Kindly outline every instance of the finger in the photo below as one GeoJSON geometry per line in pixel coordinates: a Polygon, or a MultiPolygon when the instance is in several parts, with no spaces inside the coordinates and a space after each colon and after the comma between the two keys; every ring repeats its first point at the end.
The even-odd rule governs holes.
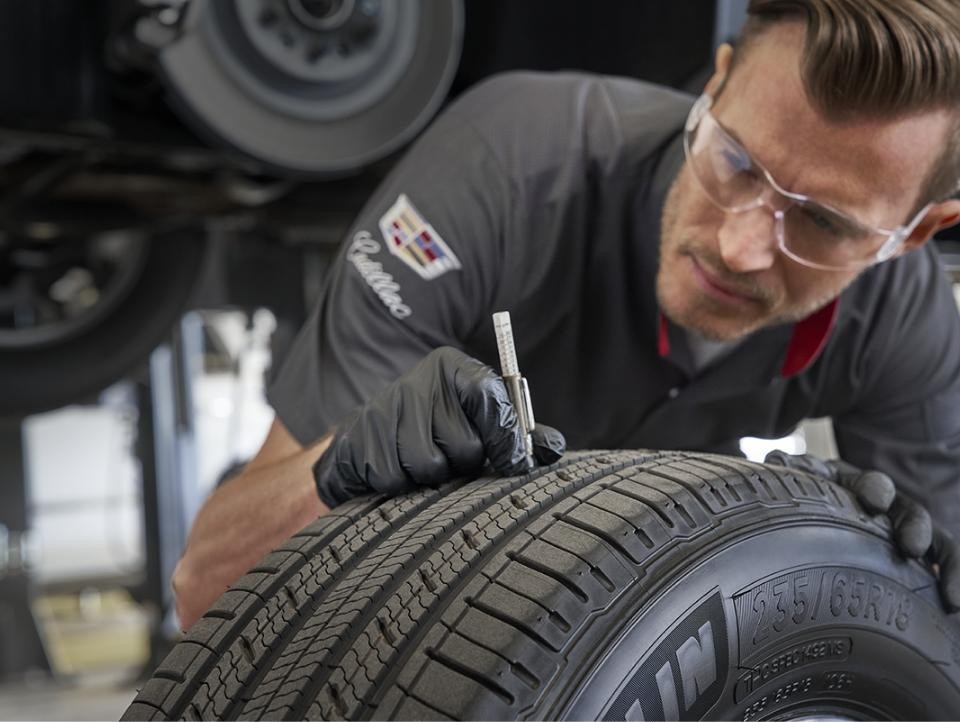
{"type": "Polygon", "coordinates": [[[525,445],[515,409],[510,401],[503,381],[490,367],[467,357],[454,371],[454,386],[461,407],[481,439],[486,456],[495,470],[502,475],[516,475],[527,471],[525,445]]]}
{"type": "Polygon", "coordinates": [[[935,528],[932,537],[932,542],[927,559],[939,567],[939,585],[941,597],[945,606],[950,613],[960,612],[960,544],[947,532],[939,528],[935,528]]]}
{"type": "Polygon", "coordinates": [[[537,424],[532,432],[534,452],[535,457],[540,465],[549,465],[559,461],[566,449],[566,442],[562,433],[553,427],[541,424],[537,424]]]}
{"type": "Polygon", "coordinates": [[[889,512],[893,524],[895,536],[898,544],[905,554],[912,557],[919,557],[925,554],[932,544],[933,527],[930,515],[923,506],[900,493],[894,501],[889,512]]]}
{"type": "Polygon", "coordinates": [[[460,408],[457,399],[445,394],[443,399],[435,409],[432,425],[432,439],[437,448],[445,457],[448,463],[447,479],[440,480],[439,484],[453,477],[475,478],[481,473],[486,458],[483,443],[477,431],[460,408]]]}
{"type": "Polygon", "coordinates": [[[323,503],[332,508],[351,499],[368,494],[373,491],[365,479],[357,474],[350,460],[349,440],[338,434],[334,439],[330,446],[313,466],[313,473],[319,497],[323,503]]]}
{"type": "Polygon", "coordinates": [[[888,475],[878,471],[850,472],[842,472],[838,474],[837,482],[855,494],[858,500],[868,513],[873,514],[885,513],[890,509],[897,496],[895,485],[888,475]]]}
{"type": "MultiPolygon", "coordinates": [[[[446,453],[434,443],[434,430],[429,420],[418,423],[398,423],[396,448],[399,465],[409,484],[419,486],[437,486],[451,479],[451,466],[446,453]]],[[[458,448],[463,448],[457,439],[453,444],[458,448]]]]}

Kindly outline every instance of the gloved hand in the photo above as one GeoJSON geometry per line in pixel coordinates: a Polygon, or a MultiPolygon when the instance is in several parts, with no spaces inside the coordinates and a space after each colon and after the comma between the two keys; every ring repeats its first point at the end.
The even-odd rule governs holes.
{"type": "Polygon", "coordinates": [[[867,512],[873,514],[887,513],[892,522],[895,539],[902,551],[909,557],[924,558],[933,566],[939,577],[940,594],[945,607],[951,612],[960,611],[960,546],[946,530],[935,526],[929,512],[921,504],[902,494],[897,493],[895,485],[888,475],[878,471],[863,471],[842,460],[823,460],[811,455],[791,455],[781,451],[773,451],[766,456],[765,463],[777,465],[829,479],[852,492],[867,512]]]}
{"type": "MultiPolygon", "coordinates": [[[[487,458],[500,475],[515,475],[527,471],[524,443],[515,410],[509,398],[502,378],[486,365],[453,348],[445,347],[432,351],[413,368],[351,414],[338,426],[331,445],[313,467],[319,498],[330,507],[352,498],[374,492],[401,494],[422,485],[435,486],[457,477],[478,477],[487,458]]],[[[566,449],[563,434],[550,427],[538,424],[533,434],[535,460],[543,466],[557,461],[566,449]]]]}

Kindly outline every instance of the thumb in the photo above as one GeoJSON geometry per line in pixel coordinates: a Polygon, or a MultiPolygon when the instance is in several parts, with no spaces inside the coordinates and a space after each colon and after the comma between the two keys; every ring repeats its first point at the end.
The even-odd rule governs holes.
{"type": "Polygon", "coordinates": [[[566,442],[562,432],[552,427],[537,423],[532,433],[532,437],[534,452],[538,465],[549,465],[559,461],[566,449],[566,442]]]}
{"type": "Polygon", "coordinates": [[[941,596],[949,612],[953,613],[960,610],[960,546],[947,531],[936,526],[933,531],[933,541],[927,555],[928,560],[937,566],[940,584],[941,596]]]}

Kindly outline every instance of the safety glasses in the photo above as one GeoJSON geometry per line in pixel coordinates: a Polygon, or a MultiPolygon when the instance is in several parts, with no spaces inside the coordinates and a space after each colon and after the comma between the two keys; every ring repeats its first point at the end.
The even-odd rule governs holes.
{"type": "Polygon", "coordinates": [[[906,225],[890,230],[864,224],[843,211],[804,195],[784,190],[774,179],[716,119],[710,111],[714,99],[705,93],[695,102],[686,122],[684,140],[686,158],[694,176],[709,199],[720,208],[729,213],[745,213],[764,206],[772,213],[779,248],[786,256],[801,264],[822,270],[856,270],[888,259],[896,254],[933,204],[926,205],[906,225]]]}

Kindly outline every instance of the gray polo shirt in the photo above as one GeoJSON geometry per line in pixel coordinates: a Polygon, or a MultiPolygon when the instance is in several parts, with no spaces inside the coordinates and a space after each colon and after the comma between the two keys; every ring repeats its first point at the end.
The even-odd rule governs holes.
{"type": "Polygon", "coordinates": [[[491,312],[510,310],[521,368],[529,379],[536,418],[563,430],[571,448],[655,448],[736,452],[742,436],[777,437],[787,434],[804,418],[833,416],[840,454],[854,465],[888,471],[902,489],[926,501],[934,513],[960,531],[960,321],[949,283],[932,246],[867,270],[833,305],[801,323],[758,330],[705,368],[695,362],[683,330],[672,328],[660,315],[655,295],[661,209],[668,189],[683,161],[681,131],[692,97],[634,80],[570,74],[511,73],[483,82],[452,104],[414,145],[365,206],[345,240],[319,302],[267,396],[284,424],[301,443],[313,442],[350,411],[440,345],[454,345],[497,368],[491,312]]]}

